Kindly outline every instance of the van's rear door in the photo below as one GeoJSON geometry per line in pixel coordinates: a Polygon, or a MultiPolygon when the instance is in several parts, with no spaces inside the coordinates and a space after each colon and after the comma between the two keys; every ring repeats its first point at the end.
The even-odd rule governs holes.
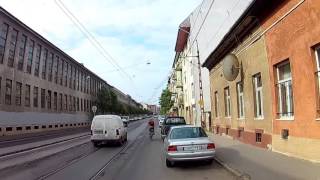
{"type": "Polygon", "coordinates": [[[118,139],[117,134],[117,130],[119,130],[119,126],[117,120],[118,119],[107,119],[105,124],[105,128],[107,132],[106,135],[106,137],[109,139],[118,139]]]}

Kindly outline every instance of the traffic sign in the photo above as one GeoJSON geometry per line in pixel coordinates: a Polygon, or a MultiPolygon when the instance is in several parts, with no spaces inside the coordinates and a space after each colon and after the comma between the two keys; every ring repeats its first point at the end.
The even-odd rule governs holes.
{"type": "Polygon", "coordinates": [[[97,109],[97,106],[92,106],[92,109],[93,113],[96,113],[97,109]]]}

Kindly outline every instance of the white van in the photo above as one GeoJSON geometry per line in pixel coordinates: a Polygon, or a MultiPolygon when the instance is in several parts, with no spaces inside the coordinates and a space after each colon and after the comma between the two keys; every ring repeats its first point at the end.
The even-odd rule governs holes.
{"type": "Polygon", "coordinates": [[[121,145],[126,141],[127,141],[127,128],[124,124],[120,116],[114,115],[98,115],[93,118],[93,120],[91,126],[91,141],[96,148],[99,144],[104,143],[111,142],[115,142],[121,145]]]}

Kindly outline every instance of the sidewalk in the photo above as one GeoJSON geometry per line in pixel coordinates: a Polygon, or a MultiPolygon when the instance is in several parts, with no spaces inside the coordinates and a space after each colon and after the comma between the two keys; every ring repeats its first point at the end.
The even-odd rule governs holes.
{"type": "Polygon", "coordinates": [[[306,180],[320,180],[320,164],[298,159],[267,150],[242,143],[236,140],[234,140],[226,136],[222,136],[208,133],[210,138],[212,138],[216,145],[216,158],[229,167],[234,170],[239,172],[244,175],[248,175],[254,180],[279,180],[277,179],[286,180],[286,179],[291,180],[299,179],[306,180]]]}

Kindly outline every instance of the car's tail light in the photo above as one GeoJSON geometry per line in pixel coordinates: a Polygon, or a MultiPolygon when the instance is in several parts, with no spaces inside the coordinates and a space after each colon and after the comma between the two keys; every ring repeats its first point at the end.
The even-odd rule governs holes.
{"type": "Polygon", "coordinates": [[[177,151],[177,146],[168,146],[168,152],[172,152],[177,151]]]}
{"type": "Polygon", "coordinates": [[[119,135],[120,134],[118,129],[116,129],[116,135],[119,135]]]}
{"type": "Polygon", "coordinates": [[[215,149],[215,144],[214,143],[210,143],[207,145],[207,149],[215,149]]]}

